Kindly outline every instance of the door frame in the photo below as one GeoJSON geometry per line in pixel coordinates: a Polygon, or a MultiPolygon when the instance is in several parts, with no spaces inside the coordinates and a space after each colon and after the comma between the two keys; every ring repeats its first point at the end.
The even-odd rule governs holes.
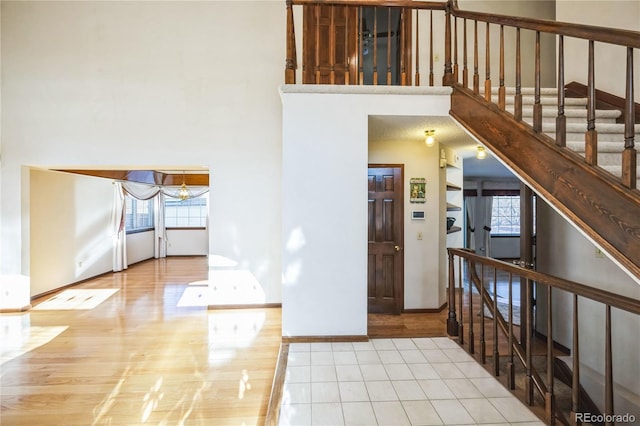
{"type": "MultiPolygon", "coordinates": [[[[405,195],[404,172],[404,164],[374,163],[368,163],[368,170],[372,168],[400,168],[400,199],[398,200],[401,211],[399,217],[394,219],[400,221],[399,226],[399,240],[398,244],[401,248],[400,249],[402,260],[400,263],[400,270],[398,280],[398,282],[394,282],[394,295],[397,294],[395,306],[398,314],[405,312],[404,311],[404,292],[405,288],[404,275],[405,266],[404,245],[404,231],[405,217],[404,213],[405,209],[404,202],[405,195]]],[[[368,304],[368,291],[367,293],[367,306],[368,304]]],[[[367,226],[369,225],[367,219],[367,226]]]]}

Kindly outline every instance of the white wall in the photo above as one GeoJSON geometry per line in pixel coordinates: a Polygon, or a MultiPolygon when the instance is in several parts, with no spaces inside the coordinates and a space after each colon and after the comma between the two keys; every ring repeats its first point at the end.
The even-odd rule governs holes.
{"type": "MultiPolygon", "coordinates": [[[[640,32],[640,2],[635,1],[621,0],[594,1],[589,0],[557,0],[556,5],[556,16],[559,21],[631,30],[640,32]]],[[[595,73],[596,88],[624,98],[625,94],[626,68],[626,47],[616,47],[602,43],[595,43],[595,73]]],[[[586,85],[588,81],[587,76],[588,44],[587,40],[565,39],[565,82],[576,81],[586,85]]],[[[634,86],[636,103],[640,95],[640,63],[638,59],[636,48],[634,60],[634,86]]]]}
{"type": "Polygon", "coordinates": [[[208,246],[209,242],[208,235],[208,229],[167,229],[167,255],[172,256],[208,255],[208,246]]]}
{"type": "Polygon", "coordinates": [[[31,269],[31,296],[41,294],[50,290],[104,273],[112,270],[112,243],[110,222],[113,199],[113,186],[111,181],[99,178],[35,169],[30,170],[30,216],[31,236],[30,247],[31,269]]]}
{"type": "MultiPolygon", "coordinates": [[[[597,255],[595,246],[539,197],[537,205],[537,267],[539,271],[640,300],[640,286],[610,260],[597,255]]],[[[612,315],[614,380],[640,396],[640,366],[637,355],[640,350],[640,317],[614,309],[612,315]]],[[[579,298],[580,349],[581,362],[593,369],[602,373],[604,369],[604,306],[579,298]]],[[[553,305],[554,321],[554,339],[568,348],[572,348],[572,297],[564,293],[556,292],[553,305]]],[[[538,296],[538,326],[540,331],[546,334],[546,327],[543,322],[546,317],[545,296],[544,292],[538,296]]]]}
{"type": "Polygon", "coordinates": [[[154,231],[148,231],[144,232],[131,233],[126,235],[127,257],[127,264],[130,265],[149,259],[154,258],[154,238],[155,234],[154,231]]]}
{"type": "Polygon", "coordinates": [[[282,333],[286,336],[333,335],[367,335],[367,193],[368,141],[367,131],[369,115],[446,115],[449,109],[450,93],[448,89],[427,89],[377,86],[373,87],[282,86],[283,122],[283,220],[282,224],[283,262],[282,333]],[[430,93],[442,93],[434,96],[415,96],[430,93]]]}
{"type": "Polygon", "coordinates": [[[281,301],[281,230],[281,107],[277,90],[284,74],[286,12],[282,1],[149,2],[2,2],[2,175],[2,251],[1,272],[29,274],[28,208],[23,212],[14,194],[23,192],[23,203],[28,207],[29,180],[21,177],[20,166],[107,167],[114,166],[184,168],[207,165],[211,171],[211,192],[209,252],[238,261],[238,268],[254,275],[266,294],[266,302],[281,301]]]}
{"type": "Polygon", "coordinates": [[[439,201],[441,189],[441,181],[439,163],[439,146],[427,148],[423,141],[396,140],[398,141],[369,142],[369,163],[386,164],[404,164],[404,309],[438,308],[441,304],[439,288],[440,284],[439,272],[441,268],[440,261],[440,237],[442,218],[442,205],[439,201]],[[411,178],[426,178],[426,204],[410,203],[410,186],[409,182],[411,178]],[[413,221],[410,216],[413,210],[425,211],[425,220],[413,221]],[[418,233],[422,233],[422,240],[418,240],[418,233]]]}

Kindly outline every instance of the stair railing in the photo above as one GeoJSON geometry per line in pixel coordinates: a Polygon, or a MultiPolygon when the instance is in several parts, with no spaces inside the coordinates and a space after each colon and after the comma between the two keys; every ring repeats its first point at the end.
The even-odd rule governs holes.
{"type": "MultiPolygon", "coordinates": [[[[551,44],[557,56],[557,87],[565,87],[564,52],[565,38],[588,41],[587,57],[584,66],[588,87],[587,94],[588,102],[585,129],[585,163],[597,166],[598,140],[596,113],[595,42],[626,49],[625,88],[619,91],[625,93],[624,120],[625,126],[624,139],[621,143],[622,169],[618,181],[626,188],[635,189],[637,185],[637,151],[635,147],[635,131],[636,103],[634,99],[634,49],[640,49],[640,32],[585,25],[460,10],[455,0],[440,2],[373,0],[286,0],[287,18],[285,84],[296,84],[298,65],[294,19],[294,6],[315,7],[331,7],[331,20],[335,19],[334,9],[349,8],[358,10],[356,22],[347,22],[339,34],[332,22],[326,27],[335,29],[337,34],[315,34],[314,57],[319,59],[323,49],[328,49],[331,76],[327,82],[334,85],[336,72],[345,73],[344,84],[364,84],[362,65],[364,61],[362,7],[373,7],[402,10],[402,21],[410,20],[413,24],[404,28],[416,29],[414,34],[402,34],[415,40],[410,54],[402,48],[400,54],[402,67],[400,85],[421,85],[420,58],[428,54],[429,70],[428,83],[431,87],[435,83],[433,66],[439,51],[444,53],[442,85],[459,85],[463,88],[469,88],[469,56],[473,58],[472,91],[491,103],[492,76],[495,72],[491,70],[491,52],[499,52],[498,88],[497,105],[504,111],[506,107],[505,64],[505,28],[515,31],[515,71],[514,118],[522,121],[522,63],[521,32],[530,31],[535,32],[535,46],[526,46],[533,53],[535,68],[533,81],[529,82],[534,88],[533,130],[542,133],[541,72],[556,66],[542,63],[542,37],[553,37],[556,43],[551,44]],[[357,31],[357,50],[355,56],[350,55],[347,48],[342,49],[344,57],[338,59],[336,45],[347,42],[349,29],[357,31]],[[478,33],[478,26],[484,26],[484,71],[483,94],[480,89],[479,49],[481,42],[478,33]],[[434,52],[433,41],[441,39],[433,30],[444,26],[443,46],[434,52]],[[420,27],[428,10],[428,31],[420,32],[420,27]],[[429,53],[420,52],[423,37],[427,38],[429,53]],[[468,27],[473,27],[473,40],[469,40],[468,27]],[[434,12],[441,25],[433,25],[434,12]],[[343,64],[344,70],[338,70],[337,63],[343,64]],[[458,70],[462,61],[462,73],[458,70]]],[[[559,89],[556,120],[555,143],[560,147],[566,146],[565,92],[559,89]]],[[[378,31],[373,31],[374,56],[376,52],[378,31]]],[[[391,65],[391,57],[387,55],[387,76],[391,65]]],[[[392,84],[388,76],[386,84],[392,84]]],[[[376,78],[372,84],[379,84],[376,78]]]]}
{"type": "Polygon", "coordinates": [[[476,340],[479,347],[479,362],[486,364],[486,340],[492,340],[492,371],[495,376],[500,376],[498,339],[506,339],[508,348],[506,370],[508,388],[515,389],[515,369],[516,361],[520,363],[526,372],[525,399],[530,406],[535,404],[534,392],[538,393],[543,401],[546,422],[554,425],[557,419],[564,423],[575,423],[583,409],[580,402],[580,373],[579,298],[600,303],[605,311],[604,333],[605,337],[604,396],[604,418],[614,418],[614,397],[612,332],[611,315],[613,309],[640,315],[640,301],[613,293],[476,254],[470,250],[449,248],[448,253],[449,260],[448,309],[447,329],[450,336],[457,336],[459,344],[467,349],[470,354],[476,354],[476,340]],[[554,378],[554,361],[557,343],[554,339],[554,312],[553,305],[556,295],[561,292],[566,292],[572,296],[573,304],[572,345],[571,349],[572,365],[572,376],[570,418],[566,418],[556,406],[554,378]],[[526,315],[524,341],[520,341],[514,331],[514,310],[512,288],[514,277],[522,278],[526,283],[526,301],[532,301],[534,284],[547,296],[543,302],[547,304],[545,318],[538,318],[537,322],[547,328],[542,332],[535,331],[533,302],[520,308],[520,315],[526,315]],[[542,338],[546,343],[546,378],[541,377],[533,364],[533,344],[542,338]],[[508,286],[508,311],[506,320],[498,308],[498,273],[508,286]],[[490,325],[485,324],[486,312],[492,317],[490,325]],[[476,315],[480,317],[479,324],[474,323],[476,315]]]}

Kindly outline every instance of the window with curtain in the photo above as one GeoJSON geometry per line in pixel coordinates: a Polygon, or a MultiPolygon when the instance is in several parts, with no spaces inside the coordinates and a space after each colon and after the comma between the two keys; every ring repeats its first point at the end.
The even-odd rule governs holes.
{"type": "Polygon", "coordinates": [[[203,195],[185,200],[180,200],[168,197],[165,202],[165,228],[204,228],[207,226],[208,210],[208,193],[203,195]]]}
{"type": "Polygon", "coordinates": [[[128,194],[125,197],[125,209],[126,229],[127,233],[133,233],[151,230],[154,230],[154,208],[153,199],[147,200],[139,200],[128,194]]]}
{"type": "Polygon", "coordinates": [[[520,235],[520,195],[516,196],[493,196],[493,200],[491,222],[491,235],[520,235]]]}

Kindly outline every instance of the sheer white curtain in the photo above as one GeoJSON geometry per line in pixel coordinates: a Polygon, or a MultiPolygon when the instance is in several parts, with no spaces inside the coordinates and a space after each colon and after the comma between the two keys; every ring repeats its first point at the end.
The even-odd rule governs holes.
{"type": "Polygon", "coordinates": [[[114,182],[114,196],[111,225],[113,240],[113,271],[118,272],[127,269],[126,235],[125,222],[125,201],[123,189],[120,182],[114,182]]]}
{"type": "MultiPolygon", "coordinates": [[[[193,186],[189,186],[188,189],[190,195],[189,198],[195,198],[201,196],[209,191],[209,187],[193,186]]],[[[180,198],[179,193],[180,189],[179,185],[178,187],[173,186],[171,187],[167,186],[162,188],[162,192],[165,196],[173,198],[180,198]]]]}
{"type": "Polygon", "coordinates": [[[467,218],[467,236],[469,244],[468,249],[475,250],[475,221],[476,199],[478,197],[472,196],[468,196],[464,198],[466,210],[467,218]]]}
{"type": "Polygon", "coordinates": [[[165,218],[165,195],[161,192],[159,192],[154,199],[155,206],[154,223],[154,239],[155,243],[154,248],[154,258],[162,258],[166,257],[167,245],[165,218]]]}
{"type": "Polygon", "coordinates": [[[491,257],[490,238],[492,211],[493,197],[489,196],[476,196],[475,227],[474,237],[475,235],[476,253],[489,257],[491,257]]]}
{"type": "Polygon", "coordinates": [[[141,200],[148,200],[152,198],[162,190],[159,186],[130,182],[121,182],[122,185],[125,191],[135,198],[141,200]]]}
{"type": "Polygon", "coordinates": [[[484,198],[484,210],[482,216],[484,223],[482,227],[484,238],[485,256],[491,257],[491,215],[493,211],[493,197],[481,197],[484,198]]]}

